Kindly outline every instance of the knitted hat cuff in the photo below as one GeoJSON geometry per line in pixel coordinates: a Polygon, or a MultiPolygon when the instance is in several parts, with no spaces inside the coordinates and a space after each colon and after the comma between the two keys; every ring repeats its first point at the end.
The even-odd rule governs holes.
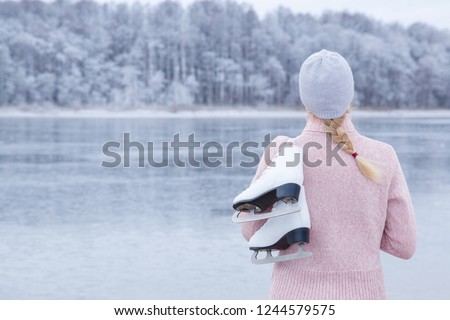
{"type": "Polygon", "coordinates": [[[347,110],[347,109],[342,112],[343,111],[337,110],[327,110],[317,111],[313,111],[309,110],[306,106],[306,110],[312,113],[317,117],[323,119],[335,119],[340,117],[344,115],[347,110]]]}

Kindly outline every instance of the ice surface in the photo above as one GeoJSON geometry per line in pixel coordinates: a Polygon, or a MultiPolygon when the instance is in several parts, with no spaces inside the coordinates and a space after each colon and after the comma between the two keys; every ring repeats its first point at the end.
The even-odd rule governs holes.
{"type": "MultiPolygon", "coordinates": [[[[184,140],[193,131],[199,141],[215,140],[223,144],[236,140],[261,141],[265,133],[297,135],[304,126],[304,117],[250,120],[234,118],[197,119],[192,117],[159,119],[143,118],[103,118],[99,116],[86,118],[54,117],[1,117],[0,123],[0,299],[259,299],[268,297],[271,266],[256,266],[249,263],[251,255],[237,225],[231,223],[231,205],[233,197],[249,183],[255,169],[229,168],[177,168],[172,164],[167,168],[137,168],[136,149],[133,153],[132,168],[102,168],[102,144],[111,140],[122,141],[123,132],[130,132],[132,140],[144,142],[170,140],[177,131],[184,140]]],[[[450,117],[360,117],[355,114],[355,124],[363,134],[388,142],[396,148],[410,187],[416,211],[419,235],[417,253],[411,261],[405,261],[382,255],[388,296],[400,299],[450,299],[450,257],[448,253],[450,218],[450,117]]]]}

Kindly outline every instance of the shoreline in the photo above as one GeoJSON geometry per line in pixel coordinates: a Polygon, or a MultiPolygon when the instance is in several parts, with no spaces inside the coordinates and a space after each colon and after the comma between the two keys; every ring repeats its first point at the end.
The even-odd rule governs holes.
{"type": "MultiPolygon", "coordinates": [[[[90,109],[78,110],[65,110],[53,109],[33,111],[29,111],[13,109],[0,109],[0,118],[111,118],[115,119],[122,118],[167,119],[174,118],[255,118],[304,118],[306,114],[305,110],[283,109],[279,110],[273,109],[265,109],[261,110],[245,108],[241,110],[233,109],[211,110],[213,109],[185,110],[181,111],[167,110],[151,110],[145,109],[123,110],[90,109]]],[[[450,110],[437,109],[433,110],[365,110],[353,109],[352,114],[356,118],[377,117],[416,118],[434,118],[439,117],[450,118],[450,110]]]]}

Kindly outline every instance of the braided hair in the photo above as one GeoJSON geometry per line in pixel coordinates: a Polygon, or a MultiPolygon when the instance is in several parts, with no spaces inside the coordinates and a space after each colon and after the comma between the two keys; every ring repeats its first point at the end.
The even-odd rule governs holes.
{"type": "Polygon", "coordinates": [[[331,135],[333,141],[343,150],[347,153],[353,156],[361,172],[368,178],[373,181],[377,183],[381,181],[381,173],[377,167],[373,163],[367,159],[361,156],[356,152],[352,142],[342,126],[341,126],[344,121],[346,116],[350,111],[350,108],[344,115],[338,118],[332,119],[324,119],[324,127],[326,132],[331,135]]]}

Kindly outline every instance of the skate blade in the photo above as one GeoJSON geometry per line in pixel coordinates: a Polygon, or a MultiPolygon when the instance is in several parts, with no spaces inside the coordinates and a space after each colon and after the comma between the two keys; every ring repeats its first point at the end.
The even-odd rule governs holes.
{"type": "Polygon", "coordinates": [[[306,258],[312,256],[312,254],[313,253],[304,251],[303,247],[304,246],[300,245],[297,252],[292,254],[284,255],[273,256],[271,250],[263,250],[267,253],[265,258],[261,259],[257,258],[260,251],[255,251],[252,256],[251,259],[252,263],[257,265],[273,263],[293,260],[297,259],[306,258]]]}
{"type": "Polygon", "coordinates": [[[241,217],[241,212],[236,210],[232,217],[232,222],[235,223],[242,223],[263,220],[281,216],[289,214],[296,213],[301,211],[301,207],[293,206],[295,207],[288,208],[281,210],[277,210],[266,213],[255,213],[254,210],[241,217]]]}

